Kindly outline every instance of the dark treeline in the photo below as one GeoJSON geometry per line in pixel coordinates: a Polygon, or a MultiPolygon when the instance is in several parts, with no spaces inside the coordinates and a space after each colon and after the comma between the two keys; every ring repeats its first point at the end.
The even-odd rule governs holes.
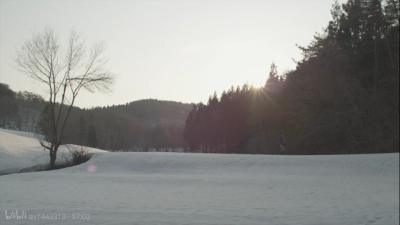
{"type": "Polygon", "coordinates": [[[252,85],[246,83],[242,87],[238,86],[234,89],[233,85],[228,91],[223,91],[219,99],[216,93],[209,98],[207,105],[201,103],[193,106],[192,110],[187,117],[184,135],[184,140],[188,142],[189,150],[193,151],[227,153],[248,153],[273,154],[278,152],[277,144],[278,136],[284,124],[284,108],[282,98],[283,89],[285,84],[282,76],[278,76],[274,62],[271,67],[271,72],[267,82],[264,88],[256,88],[252,85]]]}
{"type": "MultiPolygon", "coordinates": [[[[186,147],[183,138],[184,122],[191,108],[191,104],[186,104],[170,101],[161,101],[152,99],[136,101],[121,105],[102,107],[96,107],[89,109],[73,108],[66,128],[64,140],[63,144],[75,144],[108,150],[121,151],[146,151],[150,149],[160,150],[182,148],[186,147]]],[[[31,132],[50,137],[49,116],[49,108],[46,101],[39,95],[29,92],[21,92],[15,93],[8,85],[0,83],[0,127],[3,128],[31,132]]]]}
{"type": "Polygon", "coordinates": [[[150,149],[169,149],[184,148],[185,144],[183,140],[184,121],[191,109],[191,105],[170,101],[162,101],[151,99],[147,100],[143,100],[131,102],[124,105],[120,105],[107,107],[97,107],[92,109],[76,111],[70,121],[72,129],[79,132],[73,132],[75,137],[74,140],[81,140],[80,145],[86,145],[91,146],[84,140],[88,140],[89,134],[90,129],[93,136],[97,137],[98,146],[94,146],[102,149],[124,151],[146,151],[150,149]],[[97,135],[93,135],[94,131],[97,135]]]}
{"type": "Polygon", "coordinates": [[[12,129],[30,132],[35,132],[36,126],[40,119],[40,113],[44,108],[45,104],[45,100],[41,96],[37,94],[25,91],[16,93],[10,89],[7,84],[0,83],[0,128],[12,129]]]}
{"type": "Polygon", "coordinates": [[[322,34],[317,34],[307,47],[299,47],[303,54],[303,59],[298,62],[295,70],[278,75],[276,64],[272,64],[270,75],[264,88],[255,88],[246,84],[242,87],[232,88],[223,92],[219,99],[215,93],[205,105],[201,103],[194,106],[187,118],[184,137],[192,151],[234,153],[256,153],[269,154],[278,153],[278,136],[281,131],[285,134],[287,147],[286,154],[338,154],[384,152],[399,152],[399,0],[349,0],[346,4],[340,5],[336,1],[331,11],[332,17],[322,34]]]}

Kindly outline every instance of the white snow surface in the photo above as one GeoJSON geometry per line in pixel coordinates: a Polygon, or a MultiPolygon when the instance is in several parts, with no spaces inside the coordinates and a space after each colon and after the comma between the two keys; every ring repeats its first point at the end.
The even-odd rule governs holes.
{"type": "MultiPolygon", "coordinates": [[[[99,150],[87,163],[55,171],[19,173],[0,176],[0,224],[166,224],[170,225],[189,224],[297,224],[313,225],[328,224],[366,224],[399,225],[399,154],[342,155],[320,156],[250,155],[171,153],[112,153],[99,150]]],[[[28,156],[35,156],[34,151],[42,151],[35,140],[27,134],[0,130],[1,169],[10,165],[4,157],[8,157],[20,167],[24,163],[32,165],[28,156]],[[22,163],[16,162],[18,157],[22,163]]]]}
{"type": "MultiPolygon", "coordinates": [[[[4,174],[18,172],[23,169],[29,170],[31,167],[47,165],[49,164],[49,151],[44,149],[39,143],[35,135],[31,133],[21,131],[17,131],[2,129],[0,127],[0,174],[4,174]]],[[[66,146],[60,146],[58,153],[58,161],[59,163],[64,161],[64,156],[67,156],[69,152],[66,146]]],[[[91,148],[86,147],[88,153],[105,152],[105,151],[97,149],[91,148]]]]}

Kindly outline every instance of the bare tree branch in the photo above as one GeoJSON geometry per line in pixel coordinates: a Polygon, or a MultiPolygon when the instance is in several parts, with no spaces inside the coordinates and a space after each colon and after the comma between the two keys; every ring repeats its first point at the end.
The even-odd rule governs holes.
{"type": "Polygon", "coordinates": [[[116,77],[114,74],[105,69],[108,59],[103,56],[105,49],[105,42],[100,42],[92,46],[88,55],[85,46],[86,40],[73,29],[71,29],[68,41],[68,45],[66,49],[62,50],[56,33],[52,27],[47,27],[40,33],[33,32],[31,38],[23,43],[20,49],[16,49],[16,56],[14,60],[17,65],[17,69],[37,81],[44,84],[48,87],[50,117],[49,121],[51,129],[51,137],[49,141],[43,139],[39,139],[40,145],[50,151],[50,166],[54,166],[58,148],[63,142],[64,131],[76,99],[79,93],[82,88],[91,92],[97,91],[104,92],[110,91],[116,77]]]}

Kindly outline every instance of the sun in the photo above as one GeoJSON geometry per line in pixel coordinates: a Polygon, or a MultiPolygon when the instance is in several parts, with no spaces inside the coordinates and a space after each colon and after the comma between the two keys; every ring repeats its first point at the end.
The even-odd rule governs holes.
{"type": "Polygon", "coordinates": [[[259,73],[253,73],[255,74],[248,77],[248,78],[243,84],[247,82],[250,85],[252,85],[257,88],[261,88],[264,87],[267,79],[267,76],[265,74],[259,73]]]}

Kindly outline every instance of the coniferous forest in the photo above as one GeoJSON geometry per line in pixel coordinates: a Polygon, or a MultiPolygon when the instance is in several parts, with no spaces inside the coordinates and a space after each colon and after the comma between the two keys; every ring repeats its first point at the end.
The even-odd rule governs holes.
{"type": "Polygon", "coordinates": [[[241,87],[232,87],[219,97],[215,93],[205,105],[201,103],[194,106],[186,121],[184,138],[188,143],[191,151],[234,153],[249,153],[272,154],[279,153],[278,135],[282,132],[286,139],[286,154],[341,154],[387,152],[399,152],[399,1],[391,0],[350,0],[341,6],[336,0],[331,11],[332,19],[321,33],[317,34],[307,47],[298,46],[303,56],[302,60],[298,61],[296,69],[278,74],[277,65],[272,63],[267,82],[263,88],[255,88],[246,84],[241,87]]]}
{"type": "MultiPolygon", "coordinates": [[[[190,104],[153,100],[143,100],[116,106],[100,107],[89,109],[73,108],[64,144],[77,144],[109,150],[140,151],[150,149],[181,148],[191,152],[255,154],[279,154],[278,136],[283,132],[286,142],[285,154],[343,154],[399,152],[399,0],[350,0],[341,6],[336,0],[331,10],[332,18],[321,32],[316,34],[308,46],[297,46],[303,55],[302,59],[296,62],[296,68],[279,73],[279,66],[272,62],[264,87],[259,88],[247,83],[236,87],[232,86],[219,95],[215,92],[211,95],[206,103],[190,104]]],[[[0,127],[39,133],[45,136],[48,129],[46,102],[41,96],[28,92],[14,93],[8,85],[0,84],[0,127]]]]}

